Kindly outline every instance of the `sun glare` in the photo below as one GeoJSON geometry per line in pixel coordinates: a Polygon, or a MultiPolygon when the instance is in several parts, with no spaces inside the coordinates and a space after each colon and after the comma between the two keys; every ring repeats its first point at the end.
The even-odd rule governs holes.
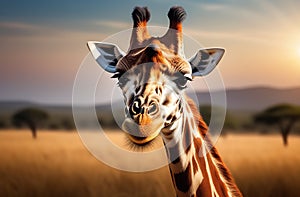
{"type": "Polygon", "coordinates": [[[300,45],[297,50],[297,53],[300,58],[300,45]]]}

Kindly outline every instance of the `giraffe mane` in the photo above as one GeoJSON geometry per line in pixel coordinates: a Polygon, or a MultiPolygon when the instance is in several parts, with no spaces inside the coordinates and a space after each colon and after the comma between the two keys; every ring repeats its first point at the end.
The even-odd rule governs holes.
{"type": "Polygon", "coordinates": [[[224,183],[229,191],[234,195],[232,196],[241,196],[240,190],[238,189],[232,176],[232,175],[227,167],[224,163],[218,151],[214,146],[209,136],[207,123],[206,124],[198,110],[193,100],[187,97],[186,98],[187,102],[191,109],[194,117],[194,119],[198,125],[198,129],[200,134],[205,141],[205,144],[207,147],[211,156],[212,156],[212,161],[214,162],[217,169],[220,173],[219,173],[221,177],[224,181],[224,183]]]}

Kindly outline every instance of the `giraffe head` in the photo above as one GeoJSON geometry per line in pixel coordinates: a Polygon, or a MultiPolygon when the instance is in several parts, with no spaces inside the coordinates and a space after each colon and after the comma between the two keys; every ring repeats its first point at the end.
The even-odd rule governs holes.
{"type": "Polygon", "coordinates": [[[129,48],[127,54],[120,50],[118,46],[113,44],[100,42],[88,42],[88,46],[93,56],[103,69],[108,72],[113,74],[113,78],[117,78],[119,86],[123,93],[125,105],[125,120],[122,126],[131,142],[138,145],[146,145],[158,136],[163,129],[169,126],[181,116],[182,112],[182,103],[184,92],[188,82],[197,76],[203,76],[209,74],[216,66],[224,54],[224,49],[218,48],[200,49],[194,56],[187,60],[184,55],[182,36],[182,22],[186,16],[185,10],[181,7],[172,7],[167,14],[170,21],[168,31],[161,37],[154,37],[150,36],[147,30],[147,23],[150,18],[150,14],[147,8],[136,7],[132,13],[133,25],[129,48]]]}

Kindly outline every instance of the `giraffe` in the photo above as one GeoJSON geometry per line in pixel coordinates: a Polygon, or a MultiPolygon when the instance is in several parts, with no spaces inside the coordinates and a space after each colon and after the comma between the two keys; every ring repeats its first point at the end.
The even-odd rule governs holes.
{"type": "Polygon", "coordinates": [[[195,77],[208,75],[218,64],[224,53],[224,48],[214,48],[200,49],[193,57],[188,60],[184,57],[182,34],[182,23],[186,16],[185,10],[179,6],[174,6],[168,11],[169,27],[165,35],[158,37],[151,37],[147,30],[147,23],[150,18],[150,13],[147,7],[135,7],[132,13],[133,27],[128,52],[124,52],[115,44],[91,41],[87,44],[93,56],[103,69],[112,74],[112,78],[117,78],[124,97],[125,107],[125,117],[122,127],[132,145],[139,147],[148,146],[160,134],[169,160],[169,169],[174,188],[177,196],[224,196],[233,197],[242,196],[229,171],[223,162],[218,152],[208,138],[208,128],[192,100],[186,96],[185,91],[188,82],[195,77]]]}

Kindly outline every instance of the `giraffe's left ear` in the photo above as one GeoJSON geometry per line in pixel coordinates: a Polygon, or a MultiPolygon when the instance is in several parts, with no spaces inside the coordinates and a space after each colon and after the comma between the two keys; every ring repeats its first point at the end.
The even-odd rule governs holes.
{"type": "Polygon", "coordinates": [[[189,62],[192,68],[192,76],[204,76],[210,73],[216,66],[219,62],[223,56],[225,51],[223,48],[209,48],[205,49],[200,49],[194,56],[189,59],[189,62]]]}
{"type": "Polygon", "coordinates": [[[98,64],[106,71],[111,73],[115,73],[116,71],[116,65],[118,62],[125,54],[117,45],[109,43],[92,41],[89,41],[87,45],[92,55],[95,59],[98,64]]]}

